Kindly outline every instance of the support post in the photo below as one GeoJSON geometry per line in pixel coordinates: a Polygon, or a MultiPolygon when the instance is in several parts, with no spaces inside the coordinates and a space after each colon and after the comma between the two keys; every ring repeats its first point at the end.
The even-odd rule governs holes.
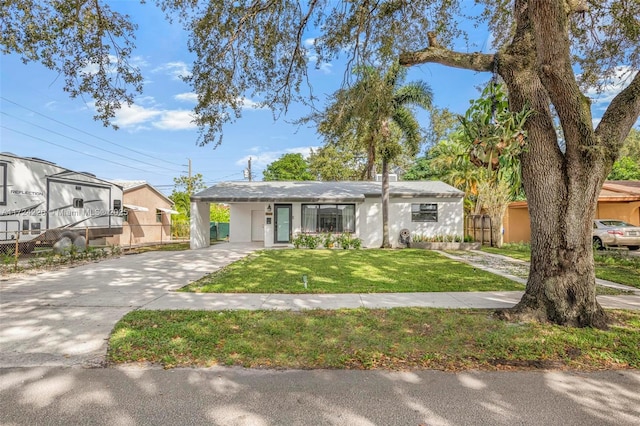
{"type": "Polygon", "coordinates": [[[15,270],[17,270],[17,267],[19,255],[19,239],[20,233],[18,230],[16,233],[16,238],[15,251],[14,256],[15,254],[15,270]]]}
{"type": "Polygon", "coordinates": [[[209,212],[210,208],[210,203],[197,201],[192,201],[191,204],[190,229],[190,249],[196,249],[209,247],[210,243],[209,230],[210,216],[209,212]]]}

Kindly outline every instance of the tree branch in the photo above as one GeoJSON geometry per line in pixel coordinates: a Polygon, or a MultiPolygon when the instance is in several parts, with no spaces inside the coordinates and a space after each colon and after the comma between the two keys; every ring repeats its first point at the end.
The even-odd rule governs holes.
{"type": "Polygon", "coordinates": [[[616,156],[626,137],[632,127],[640,115],[640,72],[637,72],[631,83],[614,98],[605,112],[595,132],[597,137],[605,144],[611,153],[616,156]]]}
{"type": "Polygon", "coordinates": [[[495,54],[484,54],[479,52],[471,53],[461,53],[446,49],[440,46],[433,32],[428,32],[429,47],[418,51],[401,53],[399,59],[399,63],[404,66],[410,66],[425,63],[438,63],[447,66],[477,71],[491,72],[494,68],[495,54]]]}

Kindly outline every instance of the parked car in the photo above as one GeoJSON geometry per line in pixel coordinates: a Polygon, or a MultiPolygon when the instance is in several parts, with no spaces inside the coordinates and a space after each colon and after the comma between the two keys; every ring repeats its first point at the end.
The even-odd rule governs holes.
{"type": "Polygon", "coordinates": [[[593,243],[595,248],[599,250],[603,249],[609,246],[626,246],[630,250],[638,250],[640,247],[640,227],[617,219],[595,219],[593,226],[593,243]]]}

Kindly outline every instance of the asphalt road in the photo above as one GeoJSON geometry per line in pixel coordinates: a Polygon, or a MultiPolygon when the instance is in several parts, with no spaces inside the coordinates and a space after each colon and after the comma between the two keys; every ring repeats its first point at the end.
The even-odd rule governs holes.
{"type": "Polygon", "coordinates": [[[475,372],[453,373],[433,371],[398,372],[333,370],[301,371],[248,370],[235,368],[193,369],[167,370],[137,367],[94,369],[60,367],[0,368],[0,423],[12,425],[243,425],[259,426],[274,425],[530,425],[640,425],[640,372],[612,371],[588,373],[544,372],[475,372]]]}

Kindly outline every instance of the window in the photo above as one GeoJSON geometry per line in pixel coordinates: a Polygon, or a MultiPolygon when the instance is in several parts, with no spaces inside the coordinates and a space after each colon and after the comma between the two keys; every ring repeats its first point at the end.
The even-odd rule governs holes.
{"type": "Polygon", "coordinates": [[[7,164],[5,163],[0,163],[0,205],[6,205],[7,203],[6,196],[7,198],[7,164]]]}
{"type": "Polygon", "coordinates": [[[115,212],[119,212],[120,211],[122,207],[121,200],[114,200],[113,203],[113,209],[115,212]]]}
{"type": "Polygon", "coordinates": [[[355,204],[304,204],[302,207],[302,232],[309,233],[334,232],[347,232],[351,233],[355,232],[355,204]]]}
{"type": "Polygon", "coordinates": [[[74,198],[73,201],[73,207],[76,208],[83,208],[83,199],[79,198],[74,198]]]}
{"type": "Polygon", "coordinates": [[[161,223],[162,223],[162,211],[158,210],[156,210],[156,222],[161,223]]]}
{"type": "Polygon", "coordinates": [[[438,205],[434,203],[427,203],[425,204],[411,204],[411,218],[412,222],[438,222],[438,205]]]}

